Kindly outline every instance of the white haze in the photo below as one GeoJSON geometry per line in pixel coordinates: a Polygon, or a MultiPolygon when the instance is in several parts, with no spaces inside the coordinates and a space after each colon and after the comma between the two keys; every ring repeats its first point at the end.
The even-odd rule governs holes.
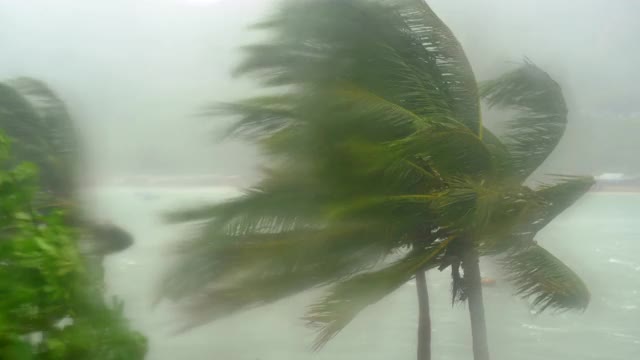
{"type": "MultiPolygon", "coordinates": [[[[45,80],[68,102],[85,137],[86,152],[95,175],[208,173],[254,177],[258,156],[250,146],[236,143],[217,144],[209,128],[215,122],[193,116],[207,103],[244,97],[253,89],[249,81],[234,79],[229,74],[239,57],[238,47],[251,41],[252,36],[245,27],[266,13],[273,1],[247,0],[114,0],[92,1],[0,0],[0,78],[31,76],[45,80]]],[[[638,2],[627,0],[598,1],[592,0],[542,1],[483,0],[432,0],[431,5],[451,27],[464,45],[480,80],[494,76],[526,56],[549,71],[563,86],[571,109],[570,125],[565,139],[547,165],[546,171],[569,173],[638,172],[640,165],[634,158],[640,147],[636,139],[640,129],[640,107],[635,86],[640,82],[640,49],[636,37],[640,30],[640,6],[638,2]]]]}

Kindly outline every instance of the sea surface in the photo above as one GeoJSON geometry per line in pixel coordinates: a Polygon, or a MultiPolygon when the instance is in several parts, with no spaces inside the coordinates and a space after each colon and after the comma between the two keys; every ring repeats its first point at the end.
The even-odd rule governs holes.
{"type": "MultiPolygon", "coordinates": [[[[95,189],[85,192],[88,202],[95,205],[95,216],[110,220],[124,227],[136,237],[135,246],[106,260],[106,274],[110,293],[125,300],[126,312],[134,327],[146,334],[150,342],[149,360],[345,360],[364,359],[371,360],[414,359],[417,322],[415,284],[408,283],[393,294],[367,309],[322,350],[314,353],[310,349],[314,334],[299,319],[308,304],[320,295],[319,291],[302,294],[268,306],[236,315],[182,334],[176,334],[181,317],[174,307],[165,302],[153,307],[157,287],[171,257],[171,245],[180,239],[188,227],[163,224],[161,217],[163,212],[177,207],[221,200],[238,194],[233,188],[195,189],[150,189],[117,187],[95,189]]],[[[546,227],[538,236],[539,243],[571,266],[589,285],[593,300],[585,313],[533,314],[525,301],[512,296],[513,291],[489,259],[483,263],[484,275],[497,279],[497,286],[484,289],[490,348],[493,360],[640,360],[640,216],[640,193],[590,193],[546,227]]],[[[467,308],[463,305],[451,306],[449,273],[428,273],[433,325],[433,360],[471,360],[471,343],[467,308]]]]}

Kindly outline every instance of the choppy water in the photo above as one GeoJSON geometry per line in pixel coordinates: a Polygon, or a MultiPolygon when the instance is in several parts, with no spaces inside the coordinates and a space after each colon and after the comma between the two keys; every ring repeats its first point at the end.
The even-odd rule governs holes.
{"type": "MultiPolygon", "coordinates": [[[[237,315],[181,335],[172,334],[179,315],[167,304],[152,308],[154,290],[165,267],[168,247],[185,228],[162,224],[158,216],[162,210],[184,204],[225,198],[234,194],[232,189],[200,190],[151,190],[106,188],[86,194],[97,206],[98,215],[108,218],[132,231],[137,241],[133,247],[107,261],[107,277],[111,291],[126,300],[126,311],[135,326],[150,338],[149,360],[181,359],[188,360],[220,359],[229,360],[340,360],[367,359],[372,360],[413,359],[415,355],[417,305],[414,284],[408,284],[392,295],[366,310],[318,354],[308,350],[314,335],[298,319],[309,302],[317,293],[303,294],[266,307],[237,315]]],[[[499,280],[498,286],[484,290],[489,332],[490,346],[494,360],[535,360],[577,359],[630,360],[640,358],[640,224],[640,194],[616,194],[594,193],[588,195],[548,226],[538,237],[541,244],[572,266],[589,284],[593,301],[585,313],[566,313],[558,315],[535,315],[530,313],[526,303],[511,296],[512,288],[499,280]]],[[[432,273],[428,275],[432,310],[434,359],[459,360],[471,358],[469,326],[466,308],[462,305],[451,309],[448,274],[432,273]]],[[[485,263],[486,274],[499,279],[501,275],[485,263]]]]}

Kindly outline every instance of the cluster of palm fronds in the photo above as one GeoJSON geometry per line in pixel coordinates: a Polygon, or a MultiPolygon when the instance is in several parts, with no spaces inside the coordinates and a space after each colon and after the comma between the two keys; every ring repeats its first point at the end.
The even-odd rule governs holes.
{"type": "Polygon", "coordinates": [[[585,308],[589,297],[587,289],[575,274],[533,240],[537,232],[589,188],[591,178],[567,178],[543,189],[532,189],[522,184],[558,144],[566,125],[566,109],[560,88],[546,73],[530,62],[479,88],[463,50],[449,29],[422,1],[301,0],[285,2],[274,17],[255,26],[271,35],[268,41],[247,47],[247,57],[237,70],[239,74],[249,74],[273,90],[273,94],[213,108],[211,114],[228,114],[238,117],[229,134],[254,141],[271,157],[262,181],[243,196],[221,204],[178,212],[169,217],[175,222],[198,221],[193,237],[181,246],[181,259],[168,276],[163,292],[173,299],[186,299],[196,325],[236,311],[262,305],[313,287],[330,285],[326,296],[310,307],[306,319],[320,330],[316,346],[322,346],[362,310],[412,278],[416,272],[432,268],[452,268],[456,296],[464,300],[467,287],[458,268],[478,254],[501,254],[521,296],[533,297],[533,304],[542,308],[585,308]],[[507,107],[518,114],[505,137],[498,137],[482,126],[479,106],[481,94],[493,106],[507,107]]]}

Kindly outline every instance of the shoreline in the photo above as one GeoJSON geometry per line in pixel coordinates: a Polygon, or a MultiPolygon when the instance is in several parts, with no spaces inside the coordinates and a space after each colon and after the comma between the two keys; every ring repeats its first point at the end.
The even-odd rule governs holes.
{"type": "MultiPolygon", "coordinates": [[[[225,189],[232,190],[241,190],[250,187],[245,184],[239,184],[235,185],[229,184],[203,185],[193,185],[189,184],[179,185],[152,185],[142,184],[138,185],[130,184],[104,184],[100,185],[88,185],[79,187],[81,191],[90,191],[98,189],[134,189],[140,191],[163,191],[170,190],[174,191],[217,190],[225,189]]],[[[587,191],[586,194],[640,194],[640,189],[597,189],[587,191]]]]}
{"type": "Polygon", "coordinates": [[[591,190],[586,193],[590,194],[611,194],[609,195],[616,194],[640,194],[640,189],[627,189],[621,190],[623,189],[619,190],[591,190]]]}

